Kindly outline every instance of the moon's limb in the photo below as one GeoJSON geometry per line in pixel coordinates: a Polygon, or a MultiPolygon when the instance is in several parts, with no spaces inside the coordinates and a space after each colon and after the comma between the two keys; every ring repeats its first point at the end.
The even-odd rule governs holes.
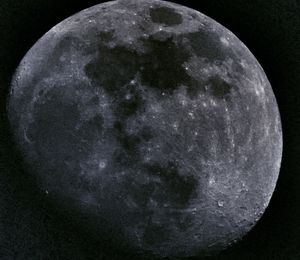
{"type": "Polygon", "coordinates": [[[282,149],[282,138],[280,118],[275,98],[265,73],[249,50],[228,30],[203,14],[179,5],[158,1],[123,1],[119,0],[92,7],[72,16],[54,27],[37,42],[26,55],[19,66],[12,83],[8,109],[17,144],[42,189],[61,206],[76,216],[96,234],[106,234],[132,248],[143,252],[147,251],[159,256],[189,256],[222,249],[248,232],[265,210],[273,193],[279,172],[282,149]]]}

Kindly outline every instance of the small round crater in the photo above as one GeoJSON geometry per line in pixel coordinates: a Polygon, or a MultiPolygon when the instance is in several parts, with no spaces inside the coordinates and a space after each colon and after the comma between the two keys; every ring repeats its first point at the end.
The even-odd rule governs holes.
{"type": "Polygon", "coordinates": [[[102,169],[106,168],[107,163],[106,160],[100,160],[99,164],[99,168],[102,169]]]}

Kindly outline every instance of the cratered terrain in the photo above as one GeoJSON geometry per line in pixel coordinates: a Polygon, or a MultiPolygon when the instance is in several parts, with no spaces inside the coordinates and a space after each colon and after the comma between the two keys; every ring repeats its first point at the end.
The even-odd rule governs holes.
{"type": "Polygon", "coordinates": [[[275,187],[280,167],[282,148],[282,136],[279,112],[271,86],[263,70],[255,58],[240,40],[224,27],[208,17],[194,10],[171,3],[153,0],[119,0],[91,7],[65,20],[46,33],[29,51],[19,65],[12,82],[8,106],[9,116],[16,144],[22,155],[28,171],[35,179],[37,184],[67,217],[75,221],[95,238],[119,248],[143,254],[148,253],[159,257],[200,255],[221,250],[242,237],[252,228],[267,207],[275,187]]]}

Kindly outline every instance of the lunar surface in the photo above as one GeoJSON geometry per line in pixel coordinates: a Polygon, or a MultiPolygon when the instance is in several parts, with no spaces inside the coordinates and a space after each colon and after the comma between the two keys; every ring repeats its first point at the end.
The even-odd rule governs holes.
{"type": "Polygon", "coordinates": [[[254,225],[266,209],[275,187],[280,167],[282,148],[282,136],[279,112],[271,86],[263,70],[255,58],[240,40],[224,27],[208,17],[194,10],[176,4],[153,0],[119,0],[94,6],[66,19],[46,33],[29,51],[19,65],[12,82],[8,106],[9,117],[17,146],[38,186],[65,215],[75,220],[94,238],[111,243],[116,248],[127,249],[140,254],[149,254],[160,257],[201,255],[222,250],[245,235],[254,225]]]}

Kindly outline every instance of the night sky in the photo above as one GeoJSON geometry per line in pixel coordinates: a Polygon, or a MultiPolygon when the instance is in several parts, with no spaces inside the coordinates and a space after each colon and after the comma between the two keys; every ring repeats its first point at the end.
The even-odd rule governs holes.
{"type": "MultiPolygon", "coordinates": [[[[277,1],[273,0],[203,0],[198,3],[191,3],[197,1],[172,1],[196,9],[214,19],[230,30],[245,43],[263,67],[272,86],[279,105],[283,129],[283,158],[279,181],[270,205],[257,225],[241,242],[212,259],[300,259],[300,168],[298,158],[300,154],[300,81],[300,2],[296,0],[277,1]]],[[[33,181],[26,172],[26,168],[22,162],[12,143],[5,108],[6,98],[11,78],[20,61],[31,46],[47,31],[62,20],[79,11],[101,2],[97,1],[35,0],[12,1],[0,0],[0,156],[0,259],[126,259],[123,253],[109,248],[102,249],[84,233],[55,212],[55,206],[45,200],[45,195],[39,193],[33,181]]]]}

